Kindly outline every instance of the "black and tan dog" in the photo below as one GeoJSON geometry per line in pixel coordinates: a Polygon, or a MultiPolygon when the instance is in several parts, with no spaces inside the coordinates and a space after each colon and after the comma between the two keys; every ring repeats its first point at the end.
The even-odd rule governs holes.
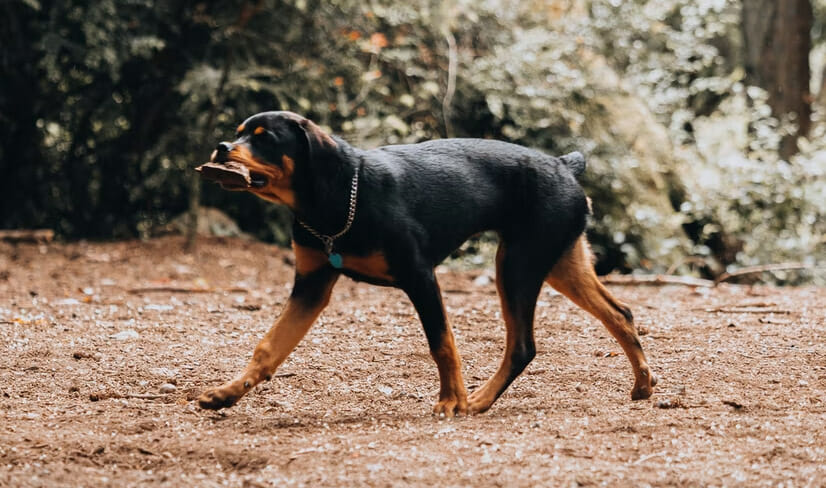
{"type": "Polygon", "coordinates": [[[649,398],[656,381],[647,364],[629,309],[613,297],[596,278],[584,232],[588,210],[587,199],[575,178],[585,170],[585,160],[579,152],[557,158],[513,144],[488,140],[450,139],[361,150],[325,133],[314,123],[292,112],[264,112],[251,117],[238,127],[235,142],[220,142],[209,163],[201,167],[203,174],[230,189],[246,190],[268,200],[288,206],[297,218],[292,230],[296,268],[294,288],[282,314],[255,349],[250,363],[237,378],[202,394],[198,400],[202,408],[217,409],[232,406],[255,385],[270,378],[303,337],[328,302],[336,280],[342,274],[361,281],[400,288],[408,295],[419,315],[440,378],[440,394],[432,412],[448,416],[486,411],[535,356],[534,311],[540,288],[546,282],[603,322],[629,357],[635,378],[631,399],[649,398]],[[506,348],[500,368],[482,387],[468,395],[464,386],[461,363],[433,269],[470,236],[486,230],[495,230],[501,238],[496,258],[496,282],[506,329],[506,348]]]}

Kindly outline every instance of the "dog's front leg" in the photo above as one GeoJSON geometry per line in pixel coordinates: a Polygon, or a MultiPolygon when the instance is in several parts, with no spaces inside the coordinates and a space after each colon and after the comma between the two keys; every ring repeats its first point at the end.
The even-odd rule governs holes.
{"type": "Polygon", "coordinates": [[[451,328],[447,318],[438,283],[433,273],[430,271],[405,282],[403,289],[411,300],[419,315],[427,338],[431,355],[437,364],[440,381],[440,390],[439,401],[433,406],[433,413],[451,417],[455,414],[467,414],[468,409],[467,394],[464,384],[461,369],[461,360],[457,350],[451,328]]]}
{"type": "Polygon", "coordinates": [[[339,273],[329,267],[321,267],[307,274],[296,273],[295,284],[290,297],[281,315],[255,349],[253,356],[245,370],[236,378],[216,388],[204,392],[198,399],[199,407],[207,409],[219,409],[231,406],[256,385],[265,380],[269,380],[277,368],[293,350],[304,336],[328,302],[339,273]]]}

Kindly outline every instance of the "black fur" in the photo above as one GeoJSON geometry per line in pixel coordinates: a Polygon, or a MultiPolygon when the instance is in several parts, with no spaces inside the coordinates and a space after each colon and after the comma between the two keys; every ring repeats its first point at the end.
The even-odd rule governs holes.
{"type": "MultiPolygon", "coordinates": [[[[578,151],[559,158],[510,143],[478,139],[447,139],[407,145],[385,146],[370,150],[356,149],[340,138],[324,135],[313,123],[289,112],[262,112],[245,121],[234,145],[245,144],[256,159],[281,167],[285,155],[294,161],[291,187],[295,196],[294,211],[297,217],[324,235],[332,235],[342,230],[347,219],[353,175],[359,171],[358,195],[355,218],[349,231],[335,241],[334,251],[344,255],[366,256],[381,252],[386,260],[392,280],[362,275],[343,268],[342,273],[358,280],[401,288],[407,293],[421,317],[431,351],[438,353],[448,328],[433,268],[471,236],[489,229],[499,233],[504,247],[501,279],[504,297],[517,325],[509,384],[534,357],[533,316],[537,295],[548,272],[585,229],[588,206],[584,193],[576,179],[585,170],[585,159],[578,151]]],[[[302,247],[324,250],[322,242],[296,222],[293,227],[294,242],[302,247]]],[[[297,281],[295,293],[306,295],[312,280],[297,281]]]]}
{"type": "MultiPolygon", "coordinates": [[[[370,150],[356,149],[338,137],[333,137],[336,146],[320,144],[292,114],[281,112],[264,112],[244,121],[245,131],[235,143],[248,143],[257,158],[280,166],[282,153],[296,161],[293,182],[298,217],[323,234],[333,234],[341,230],[347,217],[351,178],[356,170],[360,172],[356,215],[351,230],[335,242],[335,251],[346,254],[366,255],[377,250],[385,254],[392,275],[401,283],[411,271],[410,266],[431,268],[443,260],[469,237],[485,230],[496,230],[505,242],[520,241],[536,266],[546,272],[584,230],[587,211],[586,198],[575,177],[584,171],[585,163],[581,153],[573,153],[559,158],[516,145],[498,141],[475,139],[446,139],[408,145],[386,146],[370,150]],[[256,136],[252,132],[261,125],[268,131],[256,136]]],[[[294,240],[302,246],[324,249],[318,239],[297,224],[293,226],[294,240]]]]}
{"type": "Polygon", "coordinates": [[[268,379],[328,302],[336,280],[342,273],[358,280],[400,288],[407,294],[419,315],[440,379],[439,399],[432,412],[447,415],[486,411],[536,356],[533,321],[539,292],[546,281],[604,322],[628,355],[636,377],[631,399],[649,398],[657,381],[648,368],[628,307],[617,301],[599,282],[590,266],[586,240],[574,245],[584,232],[589,203],[576,179],[586,170],[585,158],[578,152],[556,157],[509,143],[477,139],[449,139],[363,150],[322,132],[314,123],[292,112],[265,112],[249,118],[239,127],[236,142],[219,144],[210,162],[211,177],[224,174],[235,182],[242,175],[246,184],[233,186],[289,206],[298,218],[293,226],[296,267],[295,285],[284,313],[257,347],[243,376],[202,394],[198,404],[204,408],[223,408],[231,405],[264,378],[268,379]],[[507,330],[505,356],[495,375],[469,396],[463,383],[461,359],[447,318],[434,267],[471,236],[490,229],[501,237],[496,259],[496,286],[502,302],[502,316],[507,330]],[[352,183],[358,181],[356,216],[347,229],[352,183]],[[326,255],[322,237],[339,234],[330,255],[326,255]],[[223,169],[217,162],[234,162],[223,169]],[[301,222],[316,230],[309,232],[301,222]]]}

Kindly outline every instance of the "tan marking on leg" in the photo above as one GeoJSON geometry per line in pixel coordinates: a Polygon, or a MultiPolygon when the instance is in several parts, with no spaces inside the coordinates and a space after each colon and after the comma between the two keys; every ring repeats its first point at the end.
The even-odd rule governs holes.
{"type": "Polygon", "coordinates": [[[322,300],[318,304],[311,306],[307,306],[292,299],[288,301],[282,314],[258,345],[254,351],[253,358],[242,377],[253,382],[253,386],[273,374],[278,366],[284,361],[304,336],[328,303],[336,279],[332,279],[325,287],[322,300]]]}
{"type": "Polygon", "coordinates": [[[469,410],[473,413],[480,413],[489,409],[496,400],[506,381],[511,370],[512,362],[512,354],[514,350],[516,341],[515,322],[509,306],[506,300],[504,291],[502,265],[504,254],[504,244],[500,243],[496,256],[496,285],[506,329],[506,342],[503,360],[495,374],[488,379],[483,386],[471,393],[469,397],[469,410]]]}
{"type": "MultiPolygon", "coordinates": [[[[269,380],[279,365],[287,358],[307,332],[328,303],[334,285],[339,274],[331,274],[329,280],[319,285],[324,287],[319,292],[320,298],[316,303],[306,304],[302,300],[291,297],[277,320],[256,347],[251,360],[243,372],[239,376],[219,387],[205,392],[197,399],[201,408],[218,409],[231,406],[261,381],[269,380]]],[[[303,255],[302,251],[298,251],[296,261],[305,269],[311,269],[313,262],[303,257],[299,260],[298,255],[303,255]]],[[[307,249],[297,246],[298,249],[307,249]]]]}
{"type": "Polygon", "coordinates": [[[582,236],[567,253],[560,259],[546,279],[548,283],[579,306],[600,320],[622,347],[631,364],[635,377],[635,383],[632,393],[632,400],[649,398],[657,381],[650,371],[628,308],[614,298],[598,279],[594,271],[587,242],[582,236]]]}
{"type": "Polygon", "coordinates": [[[468,409],[467,393],[464,384],[461,368],[461,361],[449,323],[442,338],[440,350],[430,353],[437,365],[440,381],[440,391],[439,400],[433,407],[433,414],[443,414],[447,417],[452,417],[456,414],[467,415],[468,409]]]}

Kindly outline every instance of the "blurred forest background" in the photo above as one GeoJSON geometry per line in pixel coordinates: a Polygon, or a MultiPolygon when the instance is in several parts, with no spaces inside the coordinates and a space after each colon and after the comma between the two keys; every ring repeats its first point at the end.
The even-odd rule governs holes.
{"type": "MultiPolygon", "coordinates": [[[[457,136],[498,138],[558,154],[573,150],[585,152],[589,165],[583,181],[596,206],[590,232],[601,272],[641,270],[713,276],[743,266],[791,261],[822,270],[826,253],[826,128],[823,117],[826,94],[826,0],[452,0],[301,0],[205,1],[100,0],[93,2],[5,0],[0,11],[0,229],[48,227],[64,239],[147,237],[189,209],[191,200],[226,211],[244,231],[266,240],[287,244],[290,218],[286,210],[244,194],[223,192],[213,184],[200,188],[191,168],[205,161],[218,141],[229,139],[238,123],[255,111],[292,109],[361,147],[457,136]]],[[[810,270],[803,274],[777,273],[779,281],[824,280],[810,270]]]]}

